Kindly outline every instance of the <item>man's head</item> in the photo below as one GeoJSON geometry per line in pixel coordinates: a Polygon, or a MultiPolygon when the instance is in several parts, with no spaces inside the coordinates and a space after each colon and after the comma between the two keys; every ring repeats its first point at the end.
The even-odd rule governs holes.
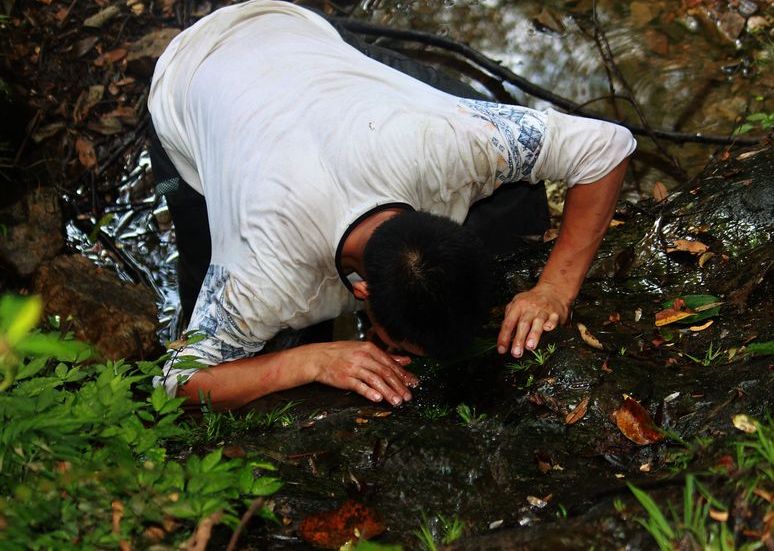
{"type": "Polygon", "coordinates": [[[449,219],[421,212],[407,212],[392,217],[377,227],[369,239],[365,248],[363,264],[369,312],[378,329],[386,333],[392,342],[408,343],[432,356],[441,357],[455,354],[469,346],[477,329],[485,319],[489,304],[490,272],[483,247],[470,231],[449,219]]]}

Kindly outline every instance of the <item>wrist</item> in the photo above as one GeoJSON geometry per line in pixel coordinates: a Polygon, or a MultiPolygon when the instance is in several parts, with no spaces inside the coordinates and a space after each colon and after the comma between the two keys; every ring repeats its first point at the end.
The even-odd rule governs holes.
{"type": "Polygon", "coordinates": [[[541,278],[535,287],[541,291],[546,293],[555,298],[569,310],[579,291],[568,288],[568,285],[554,282],[548,279],[541,278]]]}

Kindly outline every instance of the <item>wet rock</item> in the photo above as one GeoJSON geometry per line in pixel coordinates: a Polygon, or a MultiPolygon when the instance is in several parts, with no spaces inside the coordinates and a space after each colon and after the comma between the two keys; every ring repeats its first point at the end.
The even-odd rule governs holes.
{"type": "Polygon", "coordinates": [[[633,2],[630,6],[630,21],[634,27],[639,28],[646,26],[647,24],[658,16],[661,10],[659,6],[651,2],[633,2]]]}
{"type": "Polygon", "coordinates": [[[749,17],[753,15],[758,11],[758,7],[757,3],[751,0],[741,0],[739,4],[738,10],[740,14],[746,17],[749,17]]]}
{"type": "Polygon", "coordinates": [[[161,352],[156,333],[158,325],[154,296],[146,287],[120,281],[114,272],[99,268],[84,257],[77,255],[68,256],[62,255],[40,268],[34,280],[34,290],[43,296],[46,315],[59,315],[63,321],[71,317],[72,330],[77,338],[93,344],[104,358],[111,359],[128,358],[149,358],[161,352]]]}
{"type": "Polygon", "coordinates": [[[733,42],[740,36],[745,27],[746,19],[737,12],[730,11],[721,15],[718,24],[718,29],[724,37],[733,42]]]}
{"type": "Polygon", "coordinates": [[[654,29],[647,29],[644,34],[646,44],[649,50],[659,55],[664,56],[668,55],[669,51],[669,39],[667,35],[654,29]]]}
{"type": "Polygon", "coordinates": [[[32,275],[41,263],[54,257],[60,252],[64,244],[62,216],[57,192],[50,188],[39,188],[30,192],[18,202],[0,211],[0,221],[6,229],[0,236],[0,261],[14,272],[17,276],[26,277],[32,275]]]}

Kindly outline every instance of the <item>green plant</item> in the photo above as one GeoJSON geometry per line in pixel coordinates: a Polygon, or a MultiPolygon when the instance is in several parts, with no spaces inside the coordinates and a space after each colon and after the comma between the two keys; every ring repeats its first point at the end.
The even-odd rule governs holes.
{"type": "Polygon", "coordinates": [[[457,406],[456,411],[464,424],[469,425],[478,423],[482,422],[486,418],[486,414],[477,414],[475,408],[472,408],[464,403],[462,403],[457,406]]]}
{"type": "Polygon", "coordinates": [[[420,409],[419,413],[423,417],[428,420],[436,420],[448,416],[451,412],[451,407],[445,404],[438,404],[436,405],[430,405],[420,409]]]}
{"type": "MultiPolygon", "coordinates": [[[[144,548],[160,543],[174,547],[183,542],[198,523],[209,517],[234,528],[239,522],[238,510],[257,496],[271,495],[282,483],[269,474],[275,467],[254,458],[226,459],[219,448],[204,454],[180,454],[180,449],[188,448],[192,429],[180,419],[183,399],[169,397],[163,389],[150,386],[152,377],[161,373],[162,358],[155,362],[87,362],[88,348],[57,333],[44,334],[34,330],[42,309],[38,298],[3,297],[0,301],[0,335],[3,381],[0,399],[0,549],[63,549],[135,547],[144,548]]],[[[272,517],[266,507],[259,514],[272,517]]]]}
{"type": "Polygon", "coordinates": [[[774,128],[774,112],[767,113],[765,112],[756,112],[747,116],[744,123],[739,126],[733,133],[739,135],[744,134],[754,129],[759,128],[762,130],[769,130],[774,128]]]}
{"type": "Polygon", "coordinates": [[[252,433],[257,430],[269,430],[278,426],[283,428],[291,426],[295,420],[291,410],[301,402],[290,401],[267,412],[262,413],[252,410],[245,413],[237,413],[230,411],[225,412],[215,411],[210,407],[206,407],[202,417],[202,423],[193,429],[194,444],[204,444],[218,441],[227,436],[232,439],[252,433]]]}
{"type": "Polygon", "coordinates": [[[419,541],[422,550],[427,551],[437,551],[439,544],[448,545],[460,538],[463,534],[465,527],[464,523],[456,516],[450,518],[442,515],[437,515],[432,521],[423,515],[423,520],[415,534],[419,541]]]}
{"type": "Polygon", "coordinates": [[[713,349],[713,343],[710,343],[709,347],[705,353],[703,358],[699,358],[694,356],[687,353],[682,353],[682,355],[690,359],[695,363],[703,366],[708,367],[714,363],[714,362],[723,352],[721,348],[713,349]]]}
{"type": "Polygon", "coordinates": [[[538,349],[529,351],[532,355],[532,357],[518,362],[507,363],[504,367],[513,373],[524,371],[534,366],[544,366],[550,358],[555,352],[557,347],[552,343],[546,347],[545,351],[538,349]]]}

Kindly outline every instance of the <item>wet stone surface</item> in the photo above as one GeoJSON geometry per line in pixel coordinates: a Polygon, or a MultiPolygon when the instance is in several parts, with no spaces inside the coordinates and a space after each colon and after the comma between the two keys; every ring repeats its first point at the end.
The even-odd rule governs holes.
{"type": "MultiPolygon", "coordinates": [[[[769,149],[742,153],[708,168],[701,178],[658,205],[624,206],[616,217],[625,223],[612,229],[574,310],[573,322],[549,334],[540,345],[546,358],[503,359],[492,349],[449,366],[416,359],[414,369],[422,381],[412,402],[394,409],[321,387],[301,388],[256,402],[253,407],[267,411],[288,400],[299,400],[292,425],[232,442],[275,461],[286,486],[275,498],[276,511],[285,521],[284,528],[256,526],[241,542],[249,548],[308,549],[297,535],[297,524],[309,515],[333,509],[351,497],[375,509],[384,517],[386,531],[379,540],[417,548],[416,530],[425,515],[457,516],[466,523],[465,537],[454,544],[453,549],[563,549],[653,548],[653,541],[634,523],[624,521],[612,506],[614,498],[631,501],[626,481],[654,491],[679,492],[683,479],[670,477],[678,444],[669,438],[651,445],[638,445],[627,439],[611,418],[627,393],[643,405],[657,426],[687,441],[698,436],[719,440],[735,432],[730,417],[740,412],[760,418],[772,410],[774,377],[770,360],[733,352],[748,342],[772,340],[772,234],[774,218],[770,174],[774,173],[774,153],[769,149]],[[724,303],[709,327],[698,332],[683,326],[655,327],[654,318],[665,300],[689,293],[715,294],[724,303]],[[714,253],[699,267],[699,255],[666,251],[676,237],[700,240],[714,253]],[[604,347],[599,351],[584,342],[574,324],[583,322],[604,347]],[[455,408],[466,403],[481,418],[465,424],[455,408]],[[568,415],[586,399],[586,413],[569,425],[568,415]],[[705,362],[710,345],[721,354],[705,362]]],[[[534,280],[548,248],[540,245],[501,260],[503,298],[534,280]]],[[[496,318],[484,337],[495,339],[496,318]]]]}

